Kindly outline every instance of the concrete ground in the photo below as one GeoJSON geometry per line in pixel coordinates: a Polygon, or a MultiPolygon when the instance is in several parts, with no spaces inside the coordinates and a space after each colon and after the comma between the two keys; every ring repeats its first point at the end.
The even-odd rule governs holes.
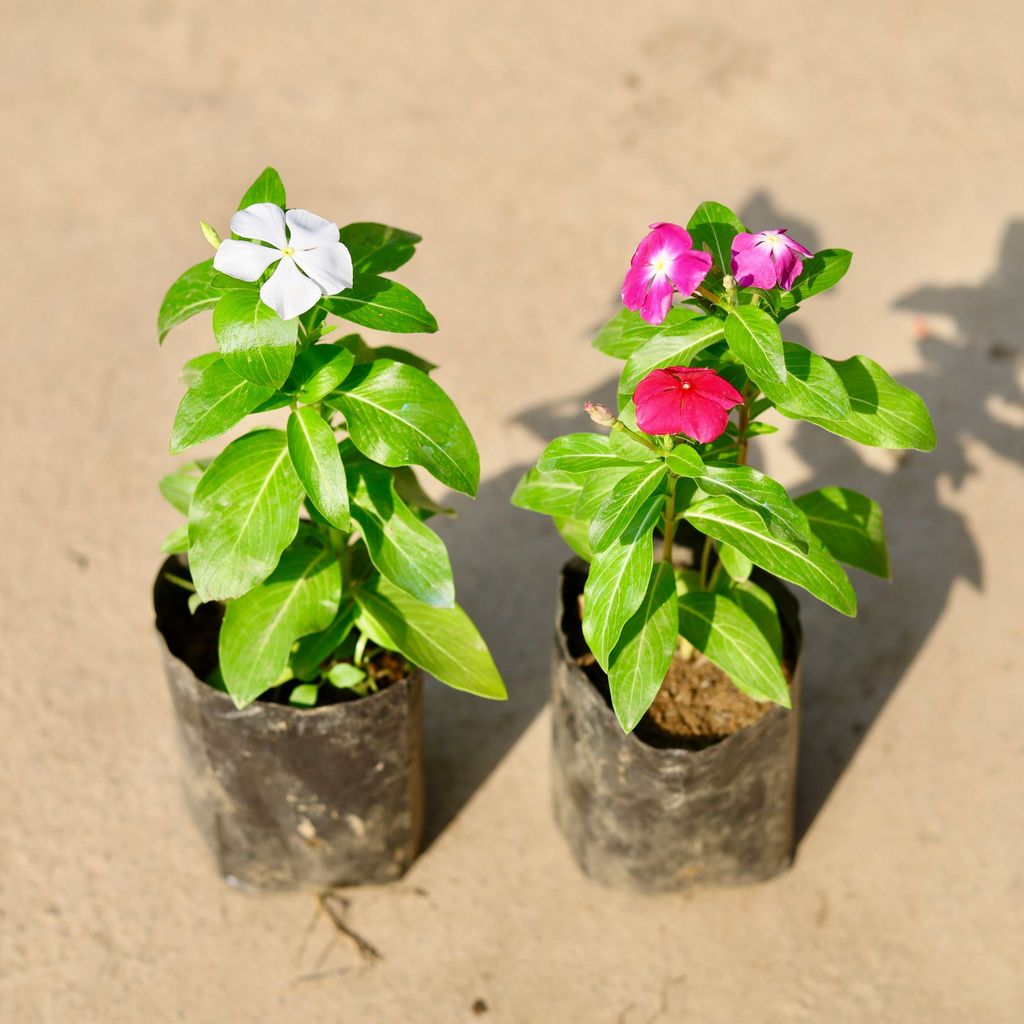
{"type": "Polygon", "coordinates": [[[2,600],[0,1020],[7,1024],[186,1022],[652,1024],[656,1022],[1010,1024],[1024,1015],[1020,668],[1024,410],[1020,388],[1024,277],[1022,6],[1008,2],[729,3],[240,3],[4,1],[3,206],[2,600]],[[368,963],[315,912],[312,895],[240,896],[217,879],[180,802],[171,713],[151,625],[148,591],[161,537],[177,520],[157,495],[183,360],[211,345],[207,317],[199,317],[157,349],[153,321],[165,286],[206,252],[197,219],[224,226],[242,188],[268,162],[282,170],[292,202],[340,220],[376,219],[421,231],[427,240],[401,278],[427,299],[443,330],[417,342],[477,433],[485,472],[480,498],[446,526],[460,595],[493,646],[513,698],[500,706],[429,688],[430,847],[400,885],[348,893],[347,920],[384,958],[368,963]],[[855,623],[804,602],[808,636],[797,865],[786,876],[755,888],[648,899],[597,888],[578,873],[549,816],[546,675],[560,542],[546,521],[506,505],[516,477],[555,432],[587,426],[578,405],[608,393],[614,366],[587,346],[649,221],[683,219],[706,197],[733,204],[755,228],[784,225],[809,246],[844,245],[857,253],[847,282],[800,313],[800,338],[834,357],[866,352],[923,393],[933,408],[941,443],[932,455],[859,452],[812,427],[787,428],[761,462],[789,486],[847,483],[884,502],[896,577],[892,585],[858,577],[863,616],[855,623]]]}

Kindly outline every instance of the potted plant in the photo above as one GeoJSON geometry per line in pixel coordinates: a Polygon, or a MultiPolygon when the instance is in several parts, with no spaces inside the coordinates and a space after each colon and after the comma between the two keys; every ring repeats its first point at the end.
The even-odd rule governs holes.
{"type": "Polygon", "coordinates": [[[813,255],[781,229],[751,232],[724,205],[703,203],[684,227],[655,223],[634,254],[622,291],[624,308],[599,331],[594,347],[623,361],[616,412],[588,403],[587,412],[608,434],[574,433],[553,440],[512,496],[514,505],[549,515],[578,557],[562,571],[553,678],[553,788],[557,820],[583,870],[606,883],[652,890],[768,878],[792,860],[801,638],[796,603],[785,584],[794,584],[847,616],[856,614],[856,595],[840,562],[886,578],[889,573],[881,509],[869,498],[837,485],[791,498],[782,485],[747,464],[751,442],[776,432],[770,414],[806,421],[863,445],[930,450],[936,441],[925,403],[866,356],[834,361],[783,339],[787,319],[808,299],[838,283],[850,265],[850,252],[832,248],[813,255]]]}
{"type": "Polygon", "coordinates": [[[505,688],[479,632],[456,603],[451,567],[444,543],[425,521],[442,510],[422,490],[412,467],[419,465],[451,489],[473,495],[479,483],[479,458],[472,436],[452,401],[429,376],[433,364],[396,346],[371,347],[357,334],[336,334],[330,316],[380,331],[433,333],[437,322],[413,292],[386,276],[411,258],[420,236],[371,222],[339,226],[302,209],[288,209],[282,179],[268,167],[244,195],[223,242],[211,226],[201,225],[216,254],[186,271],[170,288],[159,311],[159,337],[201,310],[211,309],[216,350],[189,360],[184,369],[185,390],[171,430],[171,452],[177,455],[226,432],[251,415],[280,409],[285,428],[264,424],[240,434],[212,459],[190,460],[160,482],[162,494],[188,519],[163,542],[167,559],[157,576],[153,597],[181,743],[189,804],[225,878],[246,888],[375,883],[400,876],[418,851],[423,811],[421,748],[422,668],[450,686],[484,697],[504,700],[505,688]]]}

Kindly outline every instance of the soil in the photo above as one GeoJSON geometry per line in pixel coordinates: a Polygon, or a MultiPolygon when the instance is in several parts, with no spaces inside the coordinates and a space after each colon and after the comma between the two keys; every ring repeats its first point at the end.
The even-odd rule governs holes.
{"type": "MultiPolygon", "coordinates": [[[[200,680],[207,681],[218,665],[218,641],[225,608],[219,601],[200,605],[193,614],[188,611],[189,591],[173,582],[162,572],[154,587],[154,604],[157,609],[157,626],[164,636],[171,652],[188,665],[200,680]]],[[[327,684],[321,686],[316,707],[359,700],[408,677],[412,671],[411,666],[397,653],[381,649],[371,658],[366,668],[377,689],[364,696],[350,689],[339,689],[327,684]]],[[[257,701],[289,705],[289,695],[295,683],[289,682],[266,691],[257,701]]],[[[185,559],[179,556],[173,568],[174,575],[186,580],[192,580],[185,559]]]]}
{"type": "MultiPolygon", "coordinates": [[[[651,746],[702,749],[754,724],[770,712],[774,705],[769,702],[757,702],[740,692],[725,672],[697,651],[687,658],[677,652],[665,680],[650,709],[635,729],[636,737],[651,746]]],[[[564,613],[562,626],[568,642],[569,653],[610,705],[611,701],[607,676],[587,646],[582,633],[583,586],[586,578],[586,565],[578,560],[565,571],[564,613]]],[[[792,677],[793,636],[787,634],[782,668],[787,681],[792,677]]]]}

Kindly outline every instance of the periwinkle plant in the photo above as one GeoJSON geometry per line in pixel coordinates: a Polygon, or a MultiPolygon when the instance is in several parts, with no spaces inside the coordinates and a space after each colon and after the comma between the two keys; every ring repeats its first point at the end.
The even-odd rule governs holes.
{"type": "Polygon", "coordinates": [[[247,191],[231,221],[232,237],[222,240],[210,225],[201,225],[217,254],[186,271],[169,289],[158,314],[159,337],[202,310],[212,309],[215,350],[185,363],[183,396],[172,427],[171,452],[182,453],[225,432],[251,414],[288,409],[286,430],[260,426],[232,440],[215,458],[191,461],[160,481],[161,492],[188,520],[164,541],[163,551],[188,555],[190,605],[223,602],[217,669],[209,683],[225,688],[239,708],[279,686],[294,705],[313,706],[347,691],[365,694],[375,689],[375,655],[393,651],[455,688],[500,700],[505,688],[485,644],[468,616],[456,605],[451,567],[444,543],[425,521],[443,511],[422,489],[411,466],[421,466],[449,488],[472,496],[479,483],[479,457],[472,436],[452,401],[429,376],[433,364],[397,346],[370,347],[357,333],[331,339],[330,315],[377,331],[434,333],[438,324],[417,296],[385,275],[408,262],[420,237],[372,222],[339,226],[302,209],[286,209],[285,189],[276,171],[268,167],[247,191]]]}
{"type": "Polygon", "coordinates": [[[699,206],[685,229],[672,223],[655,223],[634,254],[621,291],[625,308],[603,327],[592,344],[602,352],[625,361],[618,386],[618,412],[588,404],[587,411],[610,434],[574,433],[552,440],[511,499],[520,507],[550,515],[569,546],[591,565],[583,595],[583,634],[596,660],[607,674],[615,714],[627,733],[638,724],[658,693],[676,651],[699,651],[725,671],[740,690],[756,700],[791,704],[782,659],[782,626],[772,597],[750,577],[754,566],[797,585],[845,615],[856,614],[856,596],[841,563],[887,578],[889,569],[881,509],[872,499],[841,486],[830,486],[791,498],[781,484],[746,464],[750,442],[779,429],[764,418],[773,411],[868,446],[928,451],[936,445],[932,422],[922,399],[865,356],[833,361],[783,339],[784,322],[806,300],[838,283],[850,266],[851,252],[833,248],[813,254],[782,229],[750,233],[730,209],[710,201],[699,206]],[[676,564],[674,541],[683,520],[700,536],[690,565],[676,564]]]}

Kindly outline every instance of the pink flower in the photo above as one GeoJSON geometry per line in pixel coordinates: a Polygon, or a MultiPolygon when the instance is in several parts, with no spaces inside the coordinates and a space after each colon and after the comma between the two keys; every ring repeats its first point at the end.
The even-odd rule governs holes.
{"type": "Polygon", "coordinates": [[[803,268],[802,256],[809,257],[813,255],[808,249],[789,237],[784,227],[755,233],[738,233],[732,244],[732,268],[734,276],[741,287],[773,288],[777,286],[789,292],[803,268]]]}
{"type": "Polygon", "coordinates": [[[683,433],[702,443],[713,441],[726,430],[730,409],[742,403],[743,399],[737,390],[712,369],[681,367],[654,370],[641,381],[634,393],[637,427],[646,433],[662,435],[683,433]]]}
{"type": "Polygon", "coordinates": [[[651,225],[652,230],[640,243],[633,256],[621,290],[622,302],[631,310],[640,310],[643,318],[649,323],[657,325],[663,322],[670,308],[673,286],[684,296],[692,295],[711,267],[712,259],[707,253],[693,250],[691,237],[686,230],[675,224],[661,222],[651,225]]]}

